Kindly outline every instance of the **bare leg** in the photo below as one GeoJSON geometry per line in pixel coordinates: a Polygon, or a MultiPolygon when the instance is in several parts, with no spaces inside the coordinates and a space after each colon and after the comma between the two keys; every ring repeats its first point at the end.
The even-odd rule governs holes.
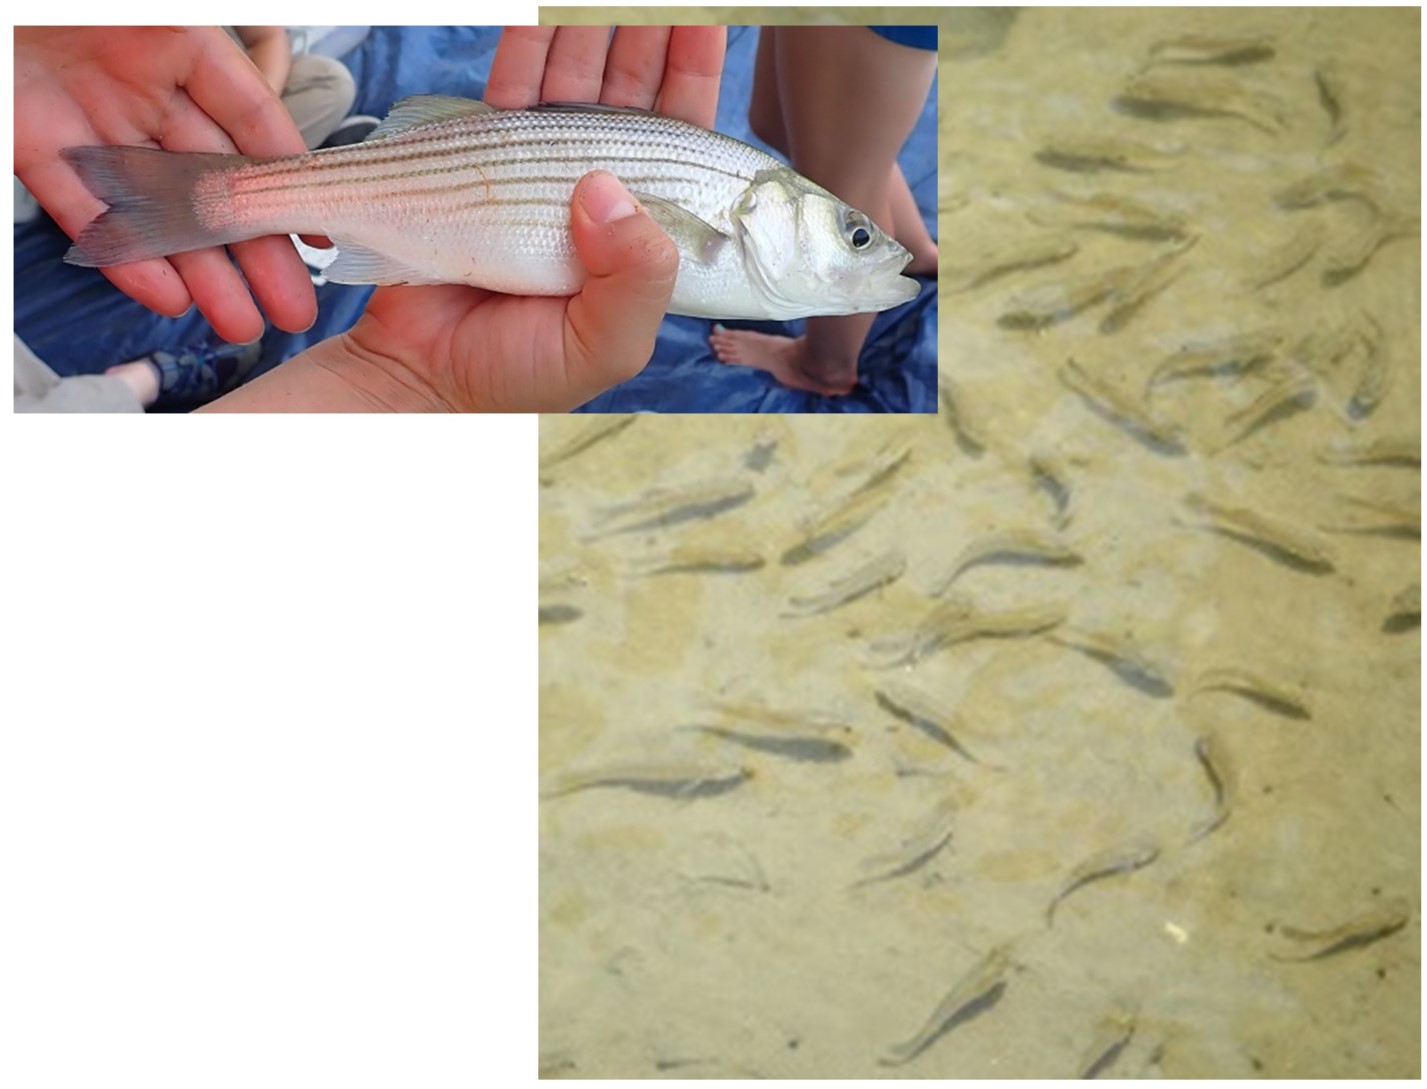
{"type": "MultiPolygon", "coordinates": [[[[750,123],[762,138],[777,147],[783,139],[795,168],[872,217],[885,230],[896,235],[898,207],[906,220],[915,207],[905,180],[895,168],[896,156],[920,114],[935,71],[935,54],[897,45],[864,28],[822,27],[780,27],[773,33],[761,31],[750,123]],[[774,121],[773,102],[781,107],[781,131],[774,121]],[[776,99],[767,92],[769,77],[777,88],[776,99]]],[[[851,392],[857,381],[857,358],[875,315],[861,314],[842,317],[808,319],[805,337],[792,339],[744,331],[716,331],[710,341],[719,360],[768,370],[785,385],[830,394],[851,392]]],[[[935,249],[928,234],[913,258],[935,264],[935,249]]]]}

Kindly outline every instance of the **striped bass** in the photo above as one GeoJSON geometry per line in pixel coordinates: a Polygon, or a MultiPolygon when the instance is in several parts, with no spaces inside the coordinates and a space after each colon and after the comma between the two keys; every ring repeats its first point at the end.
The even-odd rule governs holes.
{"type": "Polygon", "coordinates": [[[614,173],[680,249],[680,266],[669,312],[699,317],[777,319],[883,310],[915,298],[919,285],[900,274],[911,255],[864,215],[771,156],[733,138],[647,111],[595,106],[547,106],[505,111],[463,97],[416,96],[400,102],[364,143],[272,159],[118,146],[69,148],[62,153],[94,195],[110,207],[83,230],[65,260],[97,268],[276,234],[322,234],[341,251],[325,276],[339,283],[460,283],[512,294],[561,296],[578,292],[586,277],[569,232],[570,202],[577,180],[595,168],[614,173]]]}

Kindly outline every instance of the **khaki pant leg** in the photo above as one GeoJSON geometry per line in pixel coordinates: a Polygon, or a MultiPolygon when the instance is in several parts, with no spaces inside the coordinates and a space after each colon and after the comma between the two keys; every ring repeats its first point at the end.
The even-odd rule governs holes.
{"type": "Polygon", "coordinates": [[[355,83],[349,71],[341,62],[332,58],[309,54],[293,56],[291,70],[281,98],[300,130],[308,148],[317,148],[349,114],[356,97],[355,83]]]}

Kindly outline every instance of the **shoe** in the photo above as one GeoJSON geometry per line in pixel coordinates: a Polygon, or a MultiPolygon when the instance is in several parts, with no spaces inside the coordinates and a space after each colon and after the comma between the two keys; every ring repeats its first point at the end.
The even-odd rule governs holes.
{"type": "Polygon", "coordinates": [[[366,115],[352,115],[346,119],[318,146],[322,149],[344,146],[360,143],[365,140],[369,134],[377,128],[380,122],[377,118],[366,115]]]}
{"type": "Polygon", "coordinates": [[[251,372],[261,358],[262,342],[258,341],[247,345],[226,344],[197,346],[172,352],[161,350],[153,352],[149,358],[159,372],[160,388],[155,405],[160,408],[201,405],[238,386],[251,372]]]}

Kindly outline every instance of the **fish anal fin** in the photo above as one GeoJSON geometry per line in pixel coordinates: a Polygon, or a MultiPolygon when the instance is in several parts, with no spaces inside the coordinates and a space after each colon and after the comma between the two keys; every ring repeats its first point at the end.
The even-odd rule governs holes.
{"type": "Polygon", "coordinates": [[[446,282],[428,273],[414,269],[400,261],[339,237],[332,236],[331,241],[339,248],[338,256],[324,272],[325,279],[330,282],[348,284],[431,284],[446,282]]]}

